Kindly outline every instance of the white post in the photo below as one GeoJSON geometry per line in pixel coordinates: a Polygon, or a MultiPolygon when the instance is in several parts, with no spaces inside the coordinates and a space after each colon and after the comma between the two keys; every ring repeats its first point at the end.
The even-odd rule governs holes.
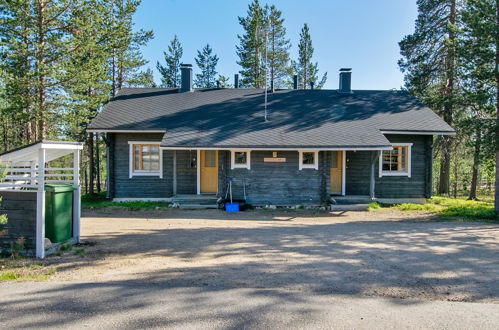
{"type": "Polygon", "coordinates": [[[197,160],[196,158],[197,164],[197,195],[200,195],[201,193],[200,189],[201,181],[201,177],[200,167],[201,163],[200,156],[201,152],[198,148],[197,151],[197,160]]]}
{"type": "Polygon", "coordinates": [[[38,180],[37,203],[36,230],[36,258],[45,258],[45,249],[44,245],[45,233],[45,174],[45,149],[39,149],[38,162],[38,180]]]}
{"type": "Polygon", "coordinates": [[[75,188],[73,199],[73,237],[79,244],[80,240],[80,228],[81,206],[81,189],[79,179],[79,167],[80,157],[79,150],[75,150],[73,153],[73,184],[75,188]]]}

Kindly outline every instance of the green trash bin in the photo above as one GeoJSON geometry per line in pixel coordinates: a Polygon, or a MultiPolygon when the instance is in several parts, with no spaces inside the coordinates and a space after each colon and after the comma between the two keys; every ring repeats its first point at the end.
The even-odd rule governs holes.
{"type": "Polygon", "coordinates": [[[74,187],[70,184],[47,184],[45,187],[46,194],[45,207],[45,237],[49,238],[51,242],[56,243],[64,242],[70,239],[72,235],[73,203],[73,197],[74,187]]]}

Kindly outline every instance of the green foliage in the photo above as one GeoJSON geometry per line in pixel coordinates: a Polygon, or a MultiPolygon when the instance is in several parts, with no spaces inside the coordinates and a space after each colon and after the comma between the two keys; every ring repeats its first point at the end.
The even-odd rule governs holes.
{"type": "Polygon", "coordinates": [[[437,196],[430,199],[428,199],[426,204],[417,204],[407,203],[390,206],[389,208],[407,212],[418,211],[433,212],[441,218],[447,220],[485,221],[499,221],[499,218],[493,207],[493,203],[454,198],[442,197],[437,196]]]}
{"type": "Polygon", "coordinates": [[[270,80],[274,82],[274,88],[283,88],[288,87],[291,83],[289,78],[292,74],[292,69],[290,65],[290,57],[289,50],[291,46],[290,40],[286,36],[286,29],[284,26],[284,20],[282,17],[282,12],[273,5],[270,6],[266,5],[264,11],[264,22],[266,22],[268,26],[267,41],[267,66],[270,80]]]}
{"type": "Polygon", "coordinates": [[[264,13],[259,0],[253,0],[248,6],[247,17],[238,17],[240,25],[243,27],[244,32],[242,35],[238,35],[239,43],[236,47],[236,52],[239,58],[238,63],[242,68],[239,72],[241,75],[241,87],[260,88],[265,87],[265,65],[264,61],[265,43],[265,22],[264,13]]]}
{"type": "Polygon", "coordinates": [[[80,249],[76,249],[74,252],[74,256],[75,255],[82,257],[82,258],[86,256],[86,252],[85,249],[81,248],[78,248],[80,249]]]}
{"type": "Polygon", "coordinates": [[[394,207],[402,211],[435,211],[438,209],[436,205],[428,203],[426,204],[420,204],[404,203],[394,206],[394,207]]]}
{"type": "Polygon", "coordinates": [[[164,209],[169,208],[172,204],[165,202],[139,201],[119,202],[113,202],[112,200],[105,198],[106,194],[107,193],[103,192],[99,194],[87,194],[82,196],[82,206],[90,208],[96,208],[96,209],[108,207],[113,207],[122,208],[131,211],[150,210],[159,209],[157,208],[164,209]]]}
{"type": "Polygon", "coordinates": [[[212,88],[216,86],[216,76],[217,74],[216,67],[219,60],[218,56],[215,54],[211,54],[214,52],[208,43],[201,51],[197,50],[197,57],[194,59],[201,73],[196,75],[195,84],[198,88],[212,88]]]}
{"type": "Polygon", "coordinates": [[[217,80],[219,83],[220,88],[230,88],[232,87],[230,83],[229,82],[229,77],[227,77],[223,75],[219,75],[217,80]]]}
{"type": "Polygon", "coordinates": [[[158,60],[157,65],[157,69],[161,75],[162,87],[171,88],[176,88],[180,87],[180,83],[181,79],[180,72],[181,58],[183,55],[183,50],[180,42],[176,34],[168,47],[168,52],[163,52],[164,56],[165,63],[164,67],[158,60]]]}
{"type": "Polygon", "coordinates": [[[368,207],[368,211],[375,211],[380,209],[381,207],[378,203],[374,202],[370,202],[368,207]]]}
{"type": "Polygon", "coordinates": [[[313,56],[314,50],[308,24],[304,24],[300,34],[300,40],[298,46],[299,55],[297,61],[293,61],[292,64],[295,72],[298,76],[298,85],[305,89],[311,88],[310,84],[314,84],[314,88],[321,89],[327,80],[327,71],[322,77],[320,82],[318,76],[319,71],[317,62],[313,63],[313,56]]]}
{"type": "Polygon", "coordinates": [[[6,270],[0,272],[0,282],[11,281],[48,281],[52,275],[54,275],[57,271],[57,269],[52,267],[47,267],[47,268],[37,264],[27,264],[24,263],[20,264],[8,264],[6,270]]]}
{"type": "Polygon", "coordinates": [[[492,220],[496,221],[499,219],[496,212],[494,210],[493,203],[476,201],[441,197],[435,197],[429,201],[443,208],[437,213],[447,219],[483,220],[492,220]]]}
{"type": "Polygon", "coordinates": [[[64,251],[63,252],[67,251],[71,251],[73,249],[73,245],[71,244],[62,244],[60,247],[60,251],[64,251]]]}
{"type": "Polygon", "coordinates": [[[17,259],[21,257],[21,253],[25,251],[25,238],[22,236],[21,236],[12,244],[11,251],[11,257],[15,259],[17,259]]]}

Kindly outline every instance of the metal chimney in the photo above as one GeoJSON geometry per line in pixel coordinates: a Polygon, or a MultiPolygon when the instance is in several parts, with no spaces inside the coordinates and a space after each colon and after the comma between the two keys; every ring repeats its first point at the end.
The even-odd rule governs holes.
{"type": "Polygon", "coordinates": [[[339,87],[338,92],[340,93],[344,93],[349,94],[353,93],[351,87],[351,81],[352,69],[350,68],[342,68],[340,69],[339,82],[339,87]]]}
{"type": "Polygon", "coordinates": [[[181,87],[179,91],[180,92],[193,92],[193,82],[192,69],[192,65],[190,64],[181,64],[180,71],[181,69],[181,87]]]}
{"type": "Polygon", "coordinates": [[[296,89],[294,90],[298,89],[298,75],[294,75],[293,78],[293,89],[296,89]]]}
{"type": "Polygon", "coordinates": [[[234,88],[237,88],[235,89],[239,88],[239,74],[235,74],[234,77],[234,88]]]}

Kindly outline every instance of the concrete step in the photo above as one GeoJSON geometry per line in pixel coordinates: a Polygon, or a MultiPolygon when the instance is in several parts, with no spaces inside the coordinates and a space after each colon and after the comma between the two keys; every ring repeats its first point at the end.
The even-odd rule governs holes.
{"type": "Polygon", "coordinates": [[[371,200],[369,196],[355,195],[352,195],[348,196],[331,196],[331,199],[338,205],[343,205],[362,204],[368,204],[372,201],[371,200]]]}
{"type": "Polygon", "coordinates": [[[335,205],[331,205],[331,210],[334,211],[364,211],[368,210],[369,204],[337,204],[335,205]]]}
{"type": "Polygon", "coordinates": [[[172,199],[172,203],[183,204],[189,204],[208,205],[217,204],[217,199],[201,200],[190,200],[176,199],[172,199]]]}
{"type": "Polygon", "coordinates": [[[185,204],[179,204],[179,208],[182,209],[188,209],[192,210],[201,209],[218,209],[218,205],[216,203],[214,204],[187,204],[183,203],[185,204]]]}

